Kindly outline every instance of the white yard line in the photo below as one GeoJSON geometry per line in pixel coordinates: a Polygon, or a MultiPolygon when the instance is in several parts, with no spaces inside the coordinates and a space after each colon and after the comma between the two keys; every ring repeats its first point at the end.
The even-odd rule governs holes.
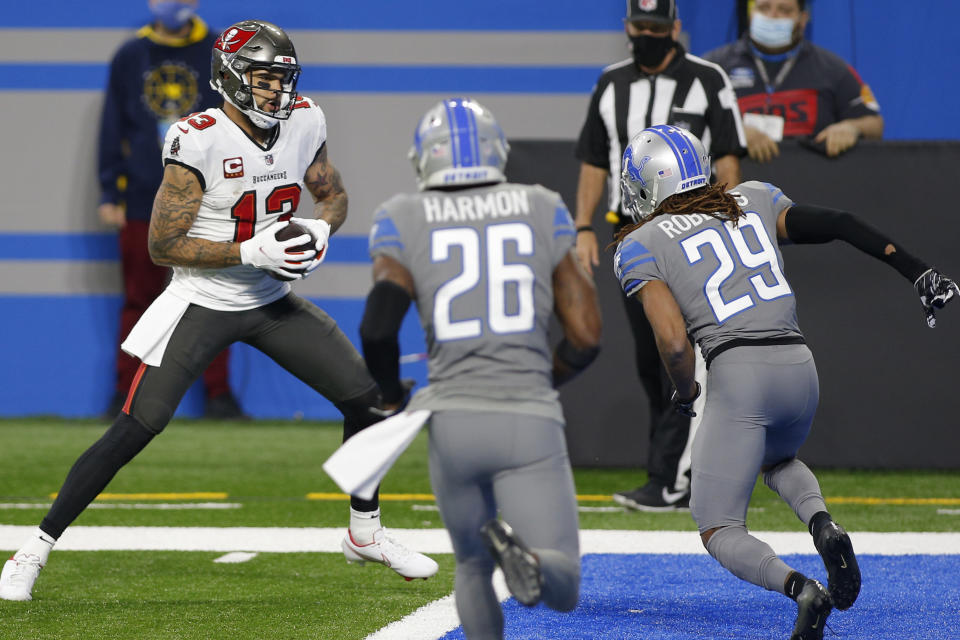
{"type": "MultiPolygon", "coordinates": [[[[455,607],[453,593],[421,607],[407,616],[390,624],[369,636],[364,640],[436,640],[461,625],[455,607]]],[[[495,593],[500,602],[506,600],[510,595],[501,572],[497,568],[493,580],[495,593]]]]}
{"type": "MultiPolygon", "coordinates": [[[[345,528],[213,527],[103,527],[76,526],[68,529],[57,543],[57,550],[131,550],[289,552],[339,552],[345,528]]],[[[698,535],[691,531],[581,530],[580,535],[581,553],[604,553],[633,554],[644,553],[705,554],[698,535]]],[[[853,532],[851,536],[859,554],[914,555],[960,554],[960,533],[896,532],[853,532]]],[[[410,548],[423,553],[453,553],[446,529],[389,529],[396,538],[410,548]]],[[[815,554],[811,538],[806,532],[758,532],[752,532],[782,554],[815,554]]],[[[0,549],[15,550],[35,530],[34,526],[0,525],[0,549]]]]}

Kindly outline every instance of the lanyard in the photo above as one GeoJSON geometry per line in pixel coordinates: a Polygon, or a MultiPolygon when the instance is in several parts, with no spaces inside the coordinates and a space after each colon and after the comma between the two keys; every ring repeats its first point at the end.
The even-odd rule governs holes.
{"type": "Polygon", "coordinates": [[[774,93],[776,89],[780,86],[786,77],[795,65],[798,53],[789,57],[784,63],[777,75],[772,85],[763,60],[754,55],[752,56],[758,71],[765,86],[768,95],[774,93]]]}

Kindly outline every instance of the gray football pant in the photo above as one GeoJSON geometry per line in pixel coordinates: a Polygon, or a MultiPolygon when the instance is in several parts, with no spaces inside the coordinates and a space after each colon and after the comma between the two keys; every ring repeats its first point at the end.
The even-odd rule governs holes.
{"type": "Polygon", "coordinates": [[[784,582],[792,569],[779,559],[768,545],[748,534],[745,527],[747,510],[757,476],[762,467],[775,466],[763,478],[793,509],[804,522],[825,507],[816,478],[795,456],[808,435],[819,399],[818,377],[812,354],[805,345],[739,346],[723,353],[714,360],[709,371],[704,418],[693,446],[691,510],[700,532],[717,529],[707,544],[708,551],[725,567],[740,578],[772,590],[782,591],[784,582]]]}
{"type": "Polygon", "coordinates": [[[580,572],[577,507],[574,484],[561,423],[547,418],[520,414],[467,411],[439,411],[433,414],[429,431],[429,458],[431,482],[444,523],[450,534],[457,564],[455,583],[456,606],[466,637],[472,640],[499,639],[503,637],[503,615],[492,585],[494,563],[481,538],[480,527],[499,513],[539,558],[543,577],[543,601],[551,608],[566,611],[575,607],[578,599],[580,572]]]}

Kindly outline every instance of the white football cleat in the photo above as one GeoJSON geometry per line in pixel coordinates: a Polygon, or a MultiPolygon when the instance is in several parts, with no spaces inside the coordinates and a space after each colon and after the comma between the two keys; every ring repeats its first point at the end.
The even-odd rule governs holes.
{"type": "Polygon", "coordinates": [[[0,578],[0,599],[15,601],[32,601],[32,589],[40,571],[43,567],[40,556],[19,552],[5,562],[0,578]]]}
{"type": "Polygon", "coordinates": [[[439,567],[435,561],[423,554],[410,550],[388,535],[385,528],[379,528],[374,533],[374,540],[367,544],[358,544],[353,538],[349,529],[342,542],[342,549],[346,559],[350,563],[358,563],[362,566],[366,561],[384,564],[409,581],[417,578],[426,579],[436,574],[439,567]]]}

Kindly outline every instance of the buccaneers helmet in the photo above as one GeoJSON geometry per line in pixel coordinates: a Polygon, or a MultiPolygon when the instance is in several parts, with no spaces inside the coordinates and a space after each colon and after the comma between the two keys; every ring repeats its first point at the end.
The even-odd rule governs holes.
{"type": "Polygon", "coordinates": [[[211,64],[211,87],[251,119],[256,126],[267,129],[290,117],[297,97],[296,86],[301,70],[293,43],[285,32],[274,24],[259,20],[247,20],[235,24],[225,30],[215,42],[211,64]],[[279,108],[276,112],[265,111],[259,108],[253,95],[249,72],[257,69],[265,69],[282,75],[279,108]]]}

